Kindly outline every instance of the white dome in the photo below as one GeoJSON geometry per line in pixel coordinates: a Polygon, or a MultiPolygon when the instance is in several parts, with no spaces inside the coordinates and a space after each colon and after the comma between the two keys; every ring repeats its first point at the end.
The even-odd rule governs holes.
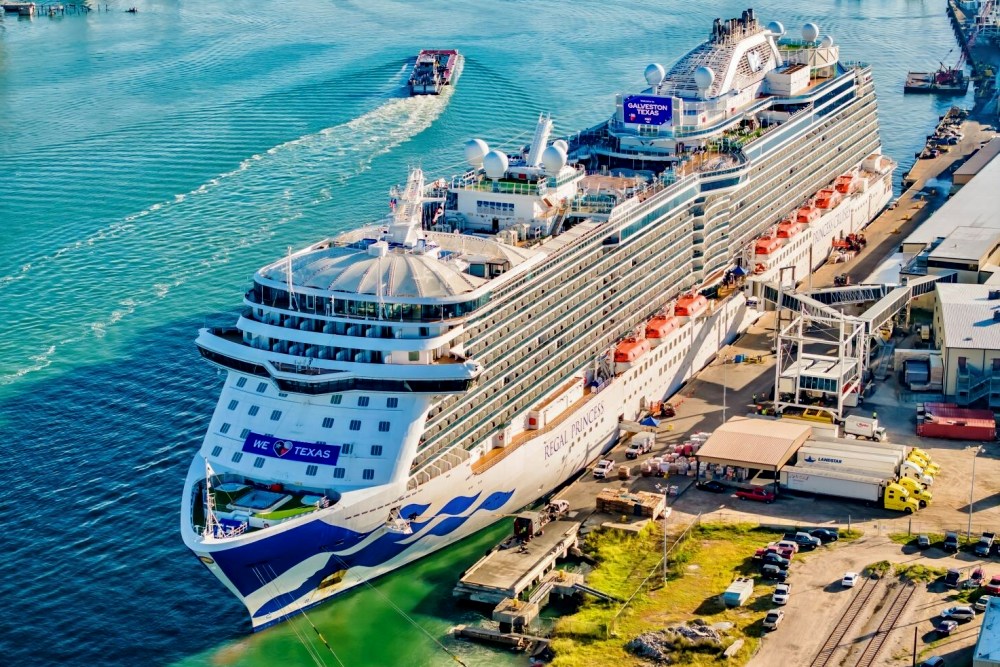
{"type": "Polygon", "coordinates": [[[488,145],[482,139],[474,138],[466,142],[465,147],[465,156],[470,165],[477,167],[482,165],[484,157],[489,150],[488,145]]]}
{"type": "Polygon", "coordinates": [[[785,35],[785,29],[783,24],[777,21],[773,21],[768,24],[767,29],[770,32],[776,35],[785,35]]]}
{"type": "Polygon", "coordinates": [[[652,63],[645,68],[644,75],[647,82],[650,86],[656,86],[663,81],[665,74],[665,68],[661,65],[656,63],[652,63]]]}
{"type": "Polygon", "coordinates": [[[821,47],[826,48],[832,47],[834,44],[834,40],[831,35],[827,35],[822,38],[820,43],[821,47]]]}
{"type": "Polygon", "coordinates": [[[711,87],[715,78],[715,74],[713,70],[706,66],[699,66],[694,73],[694,80],[699,91],[704,91],[711,87]]]}
{"type": "Polygon", "coordinates": [[[498,179],[504,177],[509,165],[509,160],[506,154],[500,151],[494,149],[486,153],[483,159],[483,166],[488,177],[492,179],[498,179]]]}
{"type": "Polygon", "coordinates": [[[820,33],[820,29],[817,24],[811,22],[805,23],[802,28],[802,37],[805,42],[813,42],[817,40],[820,33]]]}
{"type": "Polygon", "coordinates": [[[553,176],[557,175],[566,164],[567,160],[566,152],[559,146],[554,144],[549,146],[542,152],[541,159],[542,165],[546,174],[553,176]]]}
{"type": "Polygon", "coordinates": [[[568,154],[568,144],[565,140],[561,139],[556,139],[551,145],[562,149],[563,153],[568,154]]]}

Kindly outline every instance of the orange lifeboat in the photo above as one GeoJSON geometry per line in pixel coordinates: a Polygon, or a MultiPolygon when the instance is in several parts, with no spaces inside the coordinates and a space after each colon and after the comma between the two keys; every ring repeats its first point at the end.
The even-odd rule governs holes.
{"type": "Polygon", "coordinates": [[[765,237],[757,240],[755,247],[755,254],[760,255],[766,255],[775,251],[783,245],[783,241],[775,237],[765,237]]]}
{"type": "Polygon", "coordinates": [[[614,355],[614,361],[617,363],[632,363],[638,359],[650,349],[649,343],[646,339],[642,338],[629,337],[617,345],[614,355]]]}
{"type": "Polygon", "coordinates": [[[673,331],[677,329],[677,322],[674,317],[662,315],[659,315],[654,317],[646,324],[645,335],[652,345],[657,345],[673,331]]]}
{"type": "Polygon", "coordinates": [[[706,297],[700,294],[689,294],[679,298],[675,306],[675,316],[693,317],[704,311],[708,305],[708,301],[706,297]]]}
{"type": "Polygon", "coordinates": [[[798,234],[802,229],[802,225],[796,222],[784,222],[778,225],[777,236],[780,238],[791,238],[798,234]]]}
{"type": "Polygon", "coordinates": [[[823,189],[817,194],[816,201],[816,206],[821,209],[827,210],[835,207],[840,203],[842,196],[839,192],[833,189],[823,189]]]}
{"type": "Polygon", "coordinates": [[[796,215],[796,223],[809,224],[819,219],[821,214],[815,207],[807,205],[799,209],[796,215]]]}
{"type": "Polygon", "coordinates": [[[854,178],[855,178],[853,174],[846,174],[836,178],[835,187],[836,191],[842,194],[849,194],[852,189],[854,178]]]}

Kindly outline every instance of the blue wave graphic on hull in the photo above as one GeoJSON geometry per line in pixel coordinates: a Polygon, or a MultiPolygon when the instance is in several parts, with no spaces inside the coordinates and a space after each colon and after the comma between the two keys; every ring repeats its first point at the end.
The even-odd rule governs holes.
{"type": "MultiPolygon", "coordinates": [[[[325,577],[337,571],[357,567],[374,567],[394,558],[425,536],[445,537],[465,524],[478,511],[496,511],[508,502],[514,493],[513,489],[507,492],[494,492],[467,516],[446,516],[448,510],[461,506],[468,509],[481,494],[471,497],[459,497],[451,500],[436,514],[428,520],[421,523],[410,523],[415,533],[408,535],[387,532],[356,552],[341,556],[331,552],[326,563],[297,588],[267,602],[252,615],[256,618],[274,612],[314,590],[325,577]],[[445,516],[441,521],[418,537],[413,538],[436,518],[445,516]]],[[[303,554],[302,549],[296,549],[299,562],[314,554],[303,554]]],[[[371,536],[376,531],[371,531],[361,538],[371,536]]],[[[251,574],[259,585],[261,581],[251,574]]],[[[341,547],[340,552],[347,548],[341,547]]]]}

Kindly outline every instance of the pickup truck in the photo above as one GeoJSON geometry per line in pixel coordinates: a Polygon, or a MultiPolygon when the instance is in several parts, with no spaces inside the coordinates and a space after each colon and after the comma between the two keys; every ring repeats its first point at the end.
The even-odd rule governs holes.
{"type": "Polygon", "coordinates": [[[787,559],[791,559],[797,551],[789,547],[778,546],[777,543],[772,543],[765,547],[758,548],[755,552],[752,558],[754,560],[762,560],[766,554],[771,553],[776,554],[787,559]]]}
{"type": "Polygon", "coordinates": [[[957,532],[947,532],[944,541],[943,550],[947,552],[955,553],[959,551],[959,538],[957,532]]]}
{"type": "Polygon", "coordinates": [[[817,537],[815,537],[805,532],[798,532],[794,533],[786,533],[783,537],[783,541],[795,542],[801,549],[814,549],[822,545],[822,541],[817,537]]]}
{"type": "Polygon", "coordinates": [[[983,557],[988,557],[992,549],[996,537],[995,533],[989,532],[983,532],[973,552],[978,556],[983,557]]]}
{"type": "Polygon", "coordinates": [[[605,479],[611,473],[614,468],[614,460],[606,459],[598,462],[598,463],[593,472],[594,477],[598,479],[605,479]]]}
{"type": "Polygon", "coordinates": [[[741,489],[736,491],[735,496],[744,500],[750,500],[767,503],[773,502],[776,497],[775,493],[759,486],[755,486],[749,489],[741,489]]]}

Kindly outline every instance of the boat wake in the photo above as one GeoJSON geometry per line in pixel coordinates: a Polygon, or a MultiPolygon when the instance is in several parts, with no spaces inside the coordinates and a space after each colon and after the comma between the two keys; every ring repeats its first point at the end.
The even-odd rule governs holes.
{"type": "MultiPolygon", "coordinates": [[[[14,315],[10,330],[31,332],[31,343],[38,351],[26,366],[22,338],[17,346],[0,347],[0,367],[13,370],[0,376],[0,385],[7,385],[51,364],[58,348],[86,339],[107,337],[109,329],[135,318],[142,310],[184,294],[183,286],[211,274],[220,291],[204,296],[205,284],[199,287],[198,311],[231,304],[231,290],[220,286],[232,283],[216,267],[233,262],[247,275],[265,258],[274,254],[273,246],[254,254],[256,246],[273,245],[274,237],[292,222],[307,219],[322,224],[323,232],[335,232],[338,222],[326,223],[331,216],[324,210],[352,178],[370,169],[374,160],[427,129],[446,108],[449,96],[395,98],[348,122],[294,139],[244,159],[236,168],[216,176],[186,193],[179,193],[117,221],[83,239],[65,245],[53,253],[26,261],[17,271],[0,278],[5,299],[31,299],[35,305],[14,315]],[[65,287],[48,293],[45,300],[31,298],[31,285],[40,283],[65,287]]],[[[179,299],[169,311],[173,318],[196,312],[179,299]]],[[[287,233],[289,243],[315,234],[304,228],[300,234],[287,233]]]]}

